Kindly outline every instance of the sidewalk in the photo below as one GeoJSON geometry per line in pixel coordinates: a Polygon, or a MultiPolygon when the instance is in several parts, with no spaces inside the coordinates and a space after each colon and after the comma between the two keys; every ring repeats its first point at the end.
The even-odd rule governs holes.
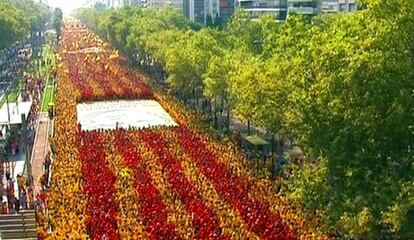
{"type": "MultiPolygon", "coordinates": [[[[243,121],[238,118],[233,114],[231,114],[230,117],[230,124],[229,126],[231,131],[238,130],[241,132],[239,133],[247,134],[248,130],[247,121],[243,121]]],[[[254,134],[265,135],[267,131],[263,128],[255,125],[252,122],[250,125],[250,130],[251,134],[254,134]]],[[[220,123],[222,129],[226,129],[227,116],[225,113],[221,114],[218,113],[217,116],[220,123]]]]}
{"type": "Polygon", "coordinates": [[[46,112],[41,112],[39,118],[39,124],[37,128],[36,135],[34,142],[34,144],[31,162],[32,168],[33,183],[34,189],[33,193],[35,194],[38,193],[41,188],[41,186],[39,182],[39,178],[43,173],[44,168],[43,163],[49,147],[48,139],[49,135],[50,121],[46,112]]]}

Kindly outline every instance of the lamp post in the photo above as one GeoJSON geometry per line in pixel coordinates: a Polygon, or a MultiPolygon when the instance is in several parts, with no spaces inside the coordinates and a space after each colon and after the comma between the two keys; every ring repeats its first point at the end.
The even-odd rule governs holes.
{"type": "Polygon", "coordinates": [[[10,119],[11,121],[10,116],[9,101],[8,97],[9,97],[7,90],[5,95],[6,99],[6,103],[8,116],[8,125],[10,125],[10,119]]]}
{"type": "Polygon", "coordinates": [[[21,131],[22,135],[23,144],[25,152],[25,163],[27,167],[28,176],[30,180],[31,185],[31,175],[32,174],[31,169],[31,165],[29,153],[27,135],[27,129],[26,116],[23,112],[21,115],[22,127],[21,131]]]}

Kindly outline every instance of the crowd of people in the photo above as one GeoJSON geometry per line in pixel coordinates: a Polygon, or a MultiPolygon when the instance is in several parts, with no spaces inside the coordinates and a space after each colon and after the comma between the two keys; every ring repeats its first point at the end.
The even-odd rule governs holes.
{"type": "Polygon", "coordinates": [[[13,82],[20,78],[22,74],[23,70],[27,66],[32,55],[32,49],[30,44],[17,43],[9,49],[3,50],[0,56],[0,96],[5,92],[8,87],[12,85],[13,82]]]}
{"type": "MultiPolygon", "coordinates": [[[[53,224],[52,238],[103,239],[135,238],[202,239],[293,239],[314,234],[314,230],[299,213],[291,210],[288,204],[273,194],[271,186],[255,178],[247,167],[247,161],[233,145],[225,145],[195,130],[197,117],[173,100],[171,96],[161,93],[154,92],[153,96],[180,126],[174,128],[158,127],[144,129],[83,131],[80,123],[76,128],[76,103],[87,95],[89,100],[121,98],[130,96],[127,90],[113,87],[119,85],[119,78],[106,77],[101,79],[89,77],[96,71],[89,66],[98,61],[110,70],[116,66],[103,52],[91,52],[87,58],[84,54],[74,54],[77,50],[94,46],[104,46],[93,34],[80,34],[73,30],[84,28],[71,25],[62,32],[61,56],[63,61],[59,69],[59,82],[56,100],[55,136],[53,140],[58,149],[53,162],[52,183],[47,200],[53,224]]],[[[121,66],[119,72],[131,70],[121,66]]]]}
{"type": "MultiPolygon", "coordinates": [[[[39,116],[41,108],[41,104],[40,100],[44,87],[44,80],[37,76],[33,76],[25,75],[24,78],[23,87],[21,95],[21,101],[31,101],[32,103],[28,114],[26,117],[26,127],[25,131],[27,139],[27,143],[30,150],[34,143],[34,139],[35,135],[37,120],[39,116]]],[[[12,136],[7,139],[8,143],[8,150],[11,156],[15,156],[19,150],[19,146],[22,142],[20,138],[11,133],[12,136]]],[[[9,132],[12,129],[8,128],[9,132]]]]}
{"type": "MultiPolygon", "coordinates": [[[[30,183],[31,180],[19,174],[17,176],[17,184],[18,188],[16,193],[15,188],[15,181],[8,170],[7,170],[5,174],[6,180],[6,193],[7,201],[3,200],[1,214],[11,214],[18,213],[21,209],[25,210],[33,207],[34,202],[32,196],[33,190],[30,183]]],[[[9,163],[5,162],[7,163],[2,163],[7,166],[9,163]]]]}
{"type": "Polygon", "coordinates": [[[28,145],[31,146],[34,144],[35,131],[37,120],[39,116],[41,108],[41,98],[45,85],[45,80],[37,76],[25,76],[24,83],[24,88],[22,94],[23,101],[32,101],[32,103],[29,115],[27,117],[27,125],[28,145]]]}
{"type": "MultiPolygon", "coordinates": [[[[26,120],[26,128],[25,130],[28,148],[29,153],[33,147],[36,130],[36,126],[41,108],[41,98],[45,85],[45,80],[37,74],[27,74],[25,73],[21,74],[27,65],[32,55],[32,50],[30,45],[23,46],[17,45],[7,52],[4,51],[0,58],[0,68],[1,72],[0,77],[0,84],[3,80],[10,79],[12,77],[17,78],[22,75],[22,86],[20,100],[24,102],[28,101],[33,102],[26,120]]],[[[19,154],[19,146],[23,141],[15,134],[6,140],[8,140],[8,149],[1,158],[2,169],[6,179],[5,183],[1,184],[5,189],[6,197],[2,204],[1,214],[13,214],[18,212],[23,209],[32,209],[36,207],[39,209],[44,209],[44,200],[45,196],[44,191],[49,178],[41,176],[47,180],[37,179],[32,179],[32,177],[26,177],[19,173],[15,180],[10,172],[12,168],[10,157],[19,154]],[[34,200],[33,186],[33,182],[39,180],[43,186],[41,192],[37,193],[34,200]],[[17,182],[18,189],[15,192],[15,182],[17,182]]],[[[49,169],[50,163],[50,154],[45,159],[45,164],[49,169]]],[[[49,175],[49,170],[44,170],[45,175],[49,175]]],[[[8,85],[2,84],[0,87],[8,85]]]]}

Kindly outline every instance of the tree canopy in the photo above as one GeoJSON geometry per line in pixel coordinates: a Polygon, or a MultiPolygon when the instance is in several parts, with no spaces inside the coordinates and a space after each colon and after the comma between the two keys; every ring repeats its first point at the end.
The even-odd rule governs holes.
{"type": "Polygon", "coordinates": [[[0,39],[0,49],[8,47],[16,41],[20,40],[29,34],[44,30],[46,22],[50,19],[50,12],[49,8],[45,5],[41,3],[36,3],[31,0],[0,0],[0,30],[1,34],[0,39]]]}
{"type": "Polygon", "coordinates": [[[278,23],[269,17],[250,22],[245,12],[237,12],[224,29],[201,28],[170,9],[159,11],[129,7],[102,11],[89,9],[79,12],[79,17],[98,33],[106,38],[140,64],[150,69],[156,67],[167,73],[167,83],[170,89],[182,95],[187,99],[202,96],[217,108],[224,104],[228,111],[240,118],[251,121],[274,133],[290,136],[304,148],[308,160],[302,170],[294,169],[284,181],[282,192],[292,201],[312,213],[318,212],[325,216],[325,231],[335,230],[345,237],[370,238],[389,236],[404,238],[414,236],[413,226],[414,208],[414,143],[414,111],[413,107],[414,87],[414,23],[414,0],[364,0],[361,11],[349,14],[338,14],[309,17],[291,14],[285,23],[278,23]]]}
{"type": "Polygon", "coordinates": [[[53,13],[52,20],[53,27],[55,30],[57,34],[57,35],[58,40],[61,34],[61,29],[63,18],[63,13],[61,9],[60,8],[56,8],[53,13]]]}
{"type": "Polygon", "coordinates": [[[16,6],[7,1],[0,1],[0,33],[1,31],[0,40],[0,50],[10,45],[20,38],[24,37],[27,32],[29,28],[29,24],[27,19],[26,19],[22,10],[17,8],[16,6]]]}

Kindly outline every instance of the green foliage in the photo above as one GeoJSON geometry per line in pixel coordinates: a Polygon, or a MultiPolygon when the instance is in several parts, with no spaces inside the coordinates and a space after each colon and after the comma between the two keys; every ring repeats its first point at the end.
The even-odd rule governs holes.
{"type": "Polygon", "coordinates": [[[218,45],[214,36],[214,30],[203,29],[203,30],[194,33],[188,32],[182,36],[182,38],[174,44],[170,45],[166,52],[166,69],[170,74],[168,81],[173,89],[182,91],[183,94],[189,96],[194,91],[198,91],[202,90],[203,84],[203,76],[207,70],[210,58],[215,55],[219,54],[220,50],[218,49],[218,45]]]}
{"type": "Polygon", "coordinates": [[[226,51],[221,54],[211,57],[208,67],[204,76],[204,94],[208,99],[212,101],[216,108],[223,102],[224,103],[229,104],[229,81],[230,75],[233,70],[233,52],[226,51]]]}
{"type": "Polygon", "coordinates": [[[63,18],[63,13],[61,9],[60,8],[56,8],[53,13],[52,22],[53,27],[55,30],[57,34],[57,38],[59,39],[61,35],[61,29],[63,18]]]}
{"type": "Polygon", "coordinates": [[[232,62],[235,66],[234,70],[230,72],[229,82],[229,86],[228,90],[230,94],[232,101],[234,104],[234,113],[242,119],[251,121],[258,112],[258,108],[260,108],[260,100],[261,90],[258,86],[260,82],[264,80],[264,74],[262,70],[262,61],[257,57],[252,56],[252,53],[245,49],[240,49],[240,51],[233,53],[233,58],[232,62]]]}
{"type": "Polygon", "coordinates": [[[45,5],[40,3],[36,3],[30,0],[16,0],[12,1],[4,0],[0,0],[0,33],[0,49],[8,47],[16,41],[20,40],[26,36],[29,32],[31,33],[39,31],[44,30],[46,22],[50,19],[50,13],[49,8],[45,5]]]}
{"type": "MultiPolygon", "coordinates": [[[[413,36],[412,26],[408,25],[407,18],[413,19],[414,15],[408,9],[400,18],[372,9],[352,15],[336,15],[319,17],[308,27],[295,23],[289,43],[296,41],[293,45],[284,48],[292,64],[281,71],[281,55],[277,54],[274,61],[279,63],[272,72],[276,74],[280,71],[287,77],[283,81],[288,91],[277,95],[282,97],[287,101],[282,111],[286,116],[281,119],[283,129],[292,131],[311,155],[320,155],[327,159],[327,178],[325,182],[329,187],[329,204],[320,208],[325,210],[332,225],[349,237],[376,237],[385,235],[383,231],[391,229],[396,236],[403,235],[408,223],[408,212],[412,211],[412,205],[402,210],[398,202],[405,182],[414,180],[413,157],[407,151],[413,145],[411,127],[414,117],[412,109],[413,69],[413,48],[407,43],[413,36]],[[388,210],[392,213],[386,215],[387,222],[380,221],[388,210]],[[405,227],[398,227],[401,222],[405,227]]],[[[310,190],[313,186],[298,185],[299,189],[310,190]]],[[[318,173],[307,178],[319,179],[318,173]]],[[[302,202],[313,202],[303,197],[302,202]]],[[[318,199],[325,196],[321,193],[318,199]]],[[[282,74],[276,76],[283,79],[282,74]]]]}
{"type": "Polygon", "coordinates": [[[159,10],[132,8],[123,8],[99,11],[91,9],[83,10],[78,14],[81,19],[146,69],[161,69],[167,72],[169,88],[190,100],[203,96],[217,109],[223,106],[242,119],[249,120],[274,133],[291,136],[300,144],[309,159],[324,159],[305,164],[304,169],[293,169],[284,182],[283,194],[309,212],[323,212],[325,231],[338,230],[344,237],[365,238],[413,238],[414,192],[414,160],[412,152],[414,148],[414,105],[414,45],[414,0],[365,0],[363,11],[351,14],[323,15],[311,18],[292,14],[283,25],[267,17],[252,22],[245,11],[237,11],[226,28],[201,28],[171,9],[159,10]]]}
{"type": "Polygon", "coordinates": [[[288,198],[294,202],[300,203],[303,207],[304,206],[311,211],[316,211],[325,207],[328,202],[329,194],[329,187],[326,183],[325,185],[328,174],[327,164],[326,160],[321,160],[316,164],[309,164],[305,165],[303,169],[299,169],[296,165],[290,164],[287,168],[292,170],[292,173],[288,176],[284,185],[282,186],[287,189],[285,191],[289,192],[288,198]]]}
{"type": "Polygon", "coordinates": [[[250,21],[250,18],[248,13],[242,9],[235,12],[230,21],[227,27],[229,42],[231,43],[231,47],[235,49],[247,47],[249,51],[256,53],[260,53],[262,49],[261,43],[263,39],[261,33],[261,29],[260,22],[255,22],[250,21]]]}
{"type": "Polygon", "coordinates": [[[51,16],[51,12],[48,6],[42,3],[36,2],[32,0],[13,0],[12,3],[16,5],[17,8],[21,9],[24,13],[25,17],[28,19],[30,28],[30,33],[32,33],[44,30],[45,26],[45,23],[49,20],[51,16]]]}
{"type": "Polygon", "coordinates": [[[16,41],[24,37],[29,28],[29,24],[27,20],[24,16],[23,11],[7,1],[0,1],[0,33],[1,31],[0,38],[0,49],[7,47],[16,41]]]}
{"type": "Polygon", "coordinates": [[[105,9],[106,9],[106,5],[105,4],[100,2],[96,2],[94,5],[94,7],[96,10],[101,11],[105,9]]]}

